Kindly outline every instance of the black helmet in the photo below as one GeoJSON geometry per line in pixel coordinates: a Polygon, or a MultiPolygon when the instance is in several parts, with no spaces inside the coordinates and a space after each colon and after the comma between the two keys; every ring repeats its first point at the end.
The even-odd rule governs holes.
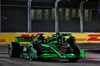
{"type": "Polygon", "coordinates": [[[57,31],[56,36],[60,36],[60,33],[58,32],[57,31]]]}

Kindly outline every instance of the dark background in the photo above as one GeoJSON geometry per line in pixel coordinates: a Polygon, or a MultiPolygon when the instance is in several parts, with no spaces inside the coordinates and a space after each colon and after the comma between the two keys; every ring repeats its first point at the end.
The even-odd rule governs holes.
{"type": "MultiPolygon", "coordinates": [[[[27,0],[1,0],[1,31],[4,32],[27,32],[27,0]]],[[[84,28],[84,32],[100,32],[100,13],[98,13],[99,8],[98,10],[99,3],[98,2],[100,1],[96,0],[90,0],[84,4],[84,9],[88,9],[92,10],[92,17],[90,18],[93,18],[89,21],[90,20],[86,21],[84,19],[84,25],[82,26],[84,26],[83,30],[84,28]]],[[[46,20],[44,17],[45,16],[42,16],[42,20],[32,20],[32,32],[54,32],[55,30],[55,21],[51,19],[46,20]]],[[[71,15],[69,20],[65,20],[65,19],[64,15],[61,21],[59,18],[59,31],[62,32],[80,32],[80,18],[76,17],[72,18],[71,15]]],[[[32,3],[32,9],[50,9],[54,8],[54,4],[55,0],[33,0],[32,3]]],[[[79,5],[81,1],[82,0],[72,0],[68,1],[64,0],[60,2],[59,3],[59,8],[63,8],[67,9],[65,8],[74,9],[79,9],[79,5]]],[[[46,14],[43,11],[44,15],[46,14]]],[[[58,17],[61,18],[61,16],[58,17]]],[[[71,12],[71,10],[69,11],[71,12]]],[[[64,12],[63,14],[65,14],[64,12]]],[[[71,14],[73,13],[69,13],[71,14]]]]}

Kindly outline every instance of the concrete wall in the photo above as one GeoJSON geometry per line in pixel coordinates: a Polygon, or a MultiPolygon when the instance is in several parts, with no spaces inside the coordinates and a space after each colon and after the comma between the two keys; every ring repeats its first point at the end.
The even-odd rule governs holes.
{"type": "Polygon", "coordinates": [[[1,13],[2,17],[2,32],[27,32],[27,8],[23,8],[9,7],[2,7],[2,15],[1,13]]]}
{"type": "Polygon", "coordinates": [[[84,29],[83,27],[84,31],[85,32],[100,32],[100,22],[98,21],[93,21],[91,22],[84,22],[84,29]]]}
{"type": "MultiPolygon", "coordinates": [[[[54,20],[33,20],[32,23],[32,32],[54,32],[55,30],[55,24],[54,20]]],[[[80,26],[78,25],[80,25],[79,21],[69,20],[71,21],[59,21],[59,31],[62,32],[80,32],[80,28],[79,30],[80,26]]]]}
{"type": "Polygon", "coordinates": [[[55,22],[52,20],[33,20],[32,23],[32,32],[54,32],[55,30],[55,22]]]}

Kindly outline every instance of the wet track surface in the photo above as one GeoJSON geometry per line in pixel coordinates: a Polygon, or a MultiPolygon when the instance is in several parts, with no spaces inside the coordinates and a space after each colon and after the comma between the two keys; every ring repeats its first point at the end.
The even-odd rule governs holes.
{"type": "Polygon", "coordinates": [[[100,53],[89,52],[85,52],[86,59],[85,57],[85,59],[81,59],[77,62],[70,62],[66,59],[58,59],[47,61],[36,61],[38,60],[34,61],[31,61],[27,59],[19,58],[10,58],[7,51],[8,51],[8,50],[7,46],[0,46],[0,66],[100,66],[100,53]]]}

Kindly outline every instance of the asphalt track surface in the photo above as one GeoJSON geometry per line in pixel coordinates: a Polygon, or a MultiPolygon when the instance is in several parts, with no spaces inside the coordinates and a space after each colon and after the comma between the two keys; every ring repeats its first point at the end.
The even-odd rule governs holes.
{"type": "Polygon", "coordinates": [[[74,62],[70,62],[66,59],[56,59],[48,61],[42,61],[44,60],[38,61],[39,60],[34,61],[31,61],[27,59],[19,58],[10,58],[7,51],[8,51],[7,45],[5,46],[1,46],[0,44],[0,66],[100,66],[100,55],[99,51],[98,53],[93,51],[93,52],[88,51],[86,52],[85,53],[85,57],[87,58],[83,59],[78,60],[80,61],[74,62]]]}

